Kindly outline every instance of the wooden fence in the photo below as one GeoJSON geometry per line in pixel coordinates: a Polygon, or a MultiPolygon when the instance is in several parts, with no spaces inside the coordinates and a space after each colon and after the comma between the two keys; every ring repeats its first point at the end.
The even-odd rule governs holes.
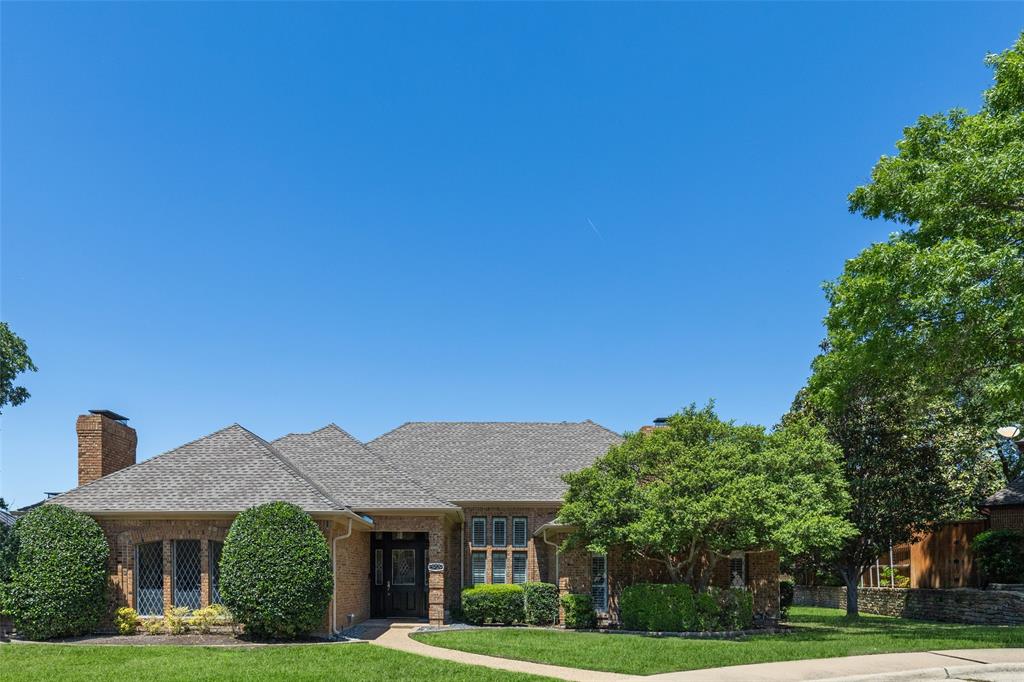
{"type": "Polygon", "coordinates": [[[899,578],[894,576],[904,576],[910,579],[909,588],[929,589],[980,587],[982,583],[969,545],[975,536],[987,529],[987,520],[967,520],[941,525],[932,532],[921,535],[917,542],[907,545],[895,545],[890,553],[881,555],[875,565],[862,575],[861,585],[867,587],[887,587],[898,586],[899,578]],[[885,569],[892,566],[892,576],[885,576],[885,569]]]}

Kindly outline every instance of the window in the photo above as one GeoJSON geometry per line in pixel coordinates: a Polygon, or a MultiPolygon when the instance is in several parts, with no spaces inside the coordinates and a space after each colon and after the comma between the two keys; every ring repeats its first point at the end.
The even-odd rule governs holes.
{"type": "Polygon", "coordinates": [[[505,547],[507,544],[507,517],[494,517],[492,520],[492,545],[496,547],[505,547]]]}
{"type": "Polygon", "coordinates": [[[201,575],[200,540],[175,540],[172,547],[173,563],[173,602],[175,606],[182,606],[194,609],[200,608],[201,575]]]}
{"type": "Polygon", "coordinates": [[[491,582],[495,584],[502,584],[507,582],[506,577],[506,565],[507,557],[506,552],[495,552],[491,554],[492,570],[492,578],[491,582]]]}
{"type": "Polygon", "coordinates": [[[486,546],[486,529],[487,521],[486,517],[473,517],[472,521],[471,544],[475,547],[481,547],[486,546]]]}
{"type": "Polygon", "coordinates": [[[472,552],[471,557],[472,584],[475,585],[486,583],[486,552],[472,552]]]}
{"type": "Polygon", "coordinates": [[[735,551],[730,554],[729,561],[729,575],[730,587],[743,589],[746,585],[746,576],[745,553],[741,551],[735,551]]]}
{"type": "Polygon", "coordinates": [[[391,583],[394,586],[412,586],[416,584],[416,549],[391,549],[391,555],[392,574],[391,583]]]}
{"type": "Polygon", "coordinates": [[[528,539],[527,534],[527,521],[526,517],[513,517],[512,522],[513,526],[512,539],[514,547],[526,547],[528,539]]]}
{"type": "Polygon", "coordinates": [[[515,584],[521,584],[526,582],[527,572],[527,552],[513,552],[512,557],[512,582],[515,584]]]}
{"type": "Polygon", "coordinates": [[[595,610],[599,612],[607,611],[608,606],[607,573],[607,560],[606,555],[597,554],[593,554],[591,558],[591,594],[595,610]]]}
{"type": "Polygon", "coordinates": [[[223,604],[219,591],[220,563],[224,543],[215,541],[209,541],[209,554],[210,590],[210,604],[223,604]]]}
{"type": "Polygon", "coordinates": [[[135,579],[136,597],[136,611],[143,616],[162,616],[164,611],[163,604],[163,549],[162,542],[152,542],[138,545],[136,549],[135,579]]]}
{"type": "Polygon", "coordinates": [[[374,583],[377,587],[383,584],[383,549],[377,548],[379,549],[375,549],[374,566],[374,583]]]}

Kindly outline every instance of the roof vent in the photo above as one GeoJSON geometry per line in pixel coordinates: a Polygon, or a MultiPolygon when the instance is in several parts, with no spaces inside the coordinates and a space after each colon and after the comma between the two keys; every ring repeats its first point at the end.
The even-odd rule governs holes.
{"type": "Polygon", "coordinates": [[[656,426],[667,426],[670,418],[668,417],[661,417],[653,419],[653,424],[656,426]]]}
{"type": "Polygon", "coordinates": [[[110,410],[102,409],[90,409],[89,413],[106,417],[122,424],[125,424],[128,420],[128,418],[110,410]]]}

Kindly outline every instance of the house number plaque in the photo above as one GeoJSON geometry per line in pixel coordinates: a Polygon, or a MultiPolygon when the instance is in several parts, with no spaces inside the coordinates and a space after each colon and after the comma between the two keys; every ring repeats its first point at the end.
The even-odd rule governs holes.
{"type": "Polygon", "coordinates": [[[429,572],[444,572],[444,563],[440,562],[432,562],[428,564],[427,568],[429,572]]]}

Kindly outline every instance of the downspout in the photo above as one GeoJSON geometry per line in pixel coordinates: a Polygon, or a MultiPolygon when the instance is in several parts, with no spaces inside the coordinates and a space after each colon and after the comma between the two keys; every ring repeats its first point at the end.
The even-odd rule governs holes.
{"type": "Polygon", "coordinates": [[[461,525],[460,538],[460,595],[465,586],[464,560],[465,556],[465,523],[464,518],[461,525]]]}
{"type": "Polygon", "coordinates": [[[559,579],[559,556],[558,545],[549,541],[547,538],[547,529],[544,529],[542,536],[543,542],[555,548],[555,584],[560,590],[559,579]]]}
{"type": "Polygon", "coordinates": [[[353,519],[349,517],[347,530],[344,535],[340,535],[335,537],[332,542],[332,561],[333,591],[331,614],[331,632],[332,636],[338,633],[337,626],[337,565],[336,561],[337,553],[337,541],[345,539],[351,536],[353,519]]]}

